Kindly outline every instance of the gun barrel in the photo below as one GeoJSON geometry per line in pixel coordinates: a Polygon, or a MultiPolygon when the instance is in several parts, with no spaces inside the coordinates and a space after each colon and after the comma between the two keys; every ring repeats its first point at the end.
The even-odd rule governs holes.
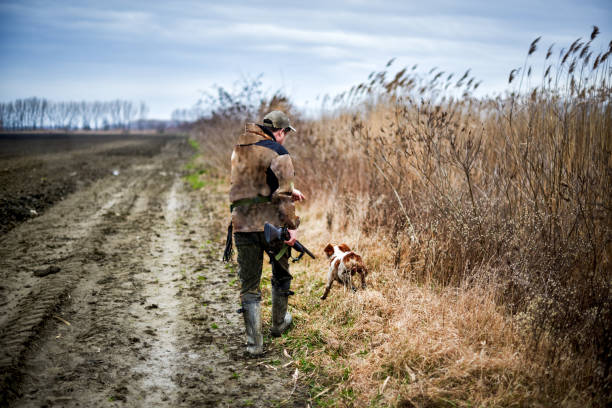
{"type": "Polygon", "coordinates": [[[310,256],[311,258],[316,259],[314,255],[310,250],[309,250],[302,244],[298,241],[295,242],[294,247],[297,251],[306,253],[306,254],[310,256]]]}

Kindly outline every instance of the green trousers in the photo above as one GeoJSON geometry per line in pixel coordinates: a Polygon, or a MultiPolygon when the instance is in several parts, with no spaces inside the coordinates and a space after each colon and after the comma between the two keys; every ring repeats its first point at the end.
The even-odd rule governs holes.
{"type": "MultiPolygon", "coordinates": [[[[237,259],[239,266],[238,272],[241,283],[240,297],[242,302],[257,302],[261,301],[261,293],[260,286],[264,256],[264,252],[269,252],[278,253],[281,247],[271,247],[265,243],[264,232],[238,232],[234,234],[234,240],[237,250],[237,259]]],[[[289,272],[289,250],[277,261],[271,256],[270,261],[272,265],[272,278],[271,283],[273,287],[278,289],[282,292],[289,293],[292,277],[289,272]]]]}

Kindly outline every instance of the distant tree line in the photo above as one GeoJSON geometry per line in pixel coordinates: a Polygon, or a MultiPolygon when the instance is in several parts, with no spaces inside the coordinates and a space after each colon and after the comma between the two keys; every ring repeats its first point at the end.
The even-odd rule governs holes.
{"type": "Polygon", "coordinates": [[[56,102],[43,98],[33,97],[24,99],[18,99],[12,102],[0,103],[0,128],[7,130],[63,129],[103,130],[118,129],[127,129],[133,127],[132,122],[136,120],[140,123],[144,123],[149,109],[143,101],[138,104],[125,100],[99,101],[78,101],[56,102]]]}

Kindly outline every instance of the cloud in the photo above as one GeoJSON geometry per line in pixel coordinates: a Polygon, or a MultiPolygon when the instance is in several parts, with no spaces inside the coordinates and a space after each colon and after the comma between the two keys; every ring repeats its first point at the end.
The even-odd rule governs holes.
{"type": "Polygon", "coordinates": [[[370,71],[381,69],[390,57],[398,57],[394,67],[418,63],[424,70],[436,66],[445,71],[463,72],[470,66],[477,77],[494,87],[505,81],[509,70],[522,63],[530,40],[542,34],[544,45],[554,41],[565,44],[587,34],[591,24],[599,24],[604,37],[610,33],[611,9],[607,3],[599,0],[587,0],[579,5],[567,0],[536,2],[521,0],[506,4],[475,0],[422,2],[313,0],[303,5],[277,0],[264,2],[179,0],[167,2],[104,0],[63,0],[52,2],[38,0],[0,1],[0,87],[3,99],[30,96],[32,92],[44,92],[46,97],[57,95],[89,95],[94,99],[112,92],[127,92],[144,96],[164,106],[184,98],[178,107],[187,107],[195,101],[192,90],[209,88],[214,82],[228,87],[238,76],[265,73],[264,80],[267,87],[287,86],[302,101],[315,95],[347,88],[365,79],[370,71]]]}

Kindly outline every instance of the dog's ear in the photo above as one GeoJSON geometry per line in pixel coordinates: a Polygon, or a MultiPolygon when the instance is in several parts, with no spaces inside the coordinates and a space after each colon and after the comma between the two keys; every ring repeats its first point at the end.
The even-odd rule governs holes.
{"type": "Polygon", "coordinates": [[[347,247],[349,246],[343,243],[338,246],[338,247],[341,251],[346,252],[347,252],[351,251],[350,247],[347,247]]]}
{"type": "Polygon", "coordinates": [[[334,253],[334,250],[332,245],[330,244],[328,244],[324,249],[325,254],[329,257],[334,253]]]}

